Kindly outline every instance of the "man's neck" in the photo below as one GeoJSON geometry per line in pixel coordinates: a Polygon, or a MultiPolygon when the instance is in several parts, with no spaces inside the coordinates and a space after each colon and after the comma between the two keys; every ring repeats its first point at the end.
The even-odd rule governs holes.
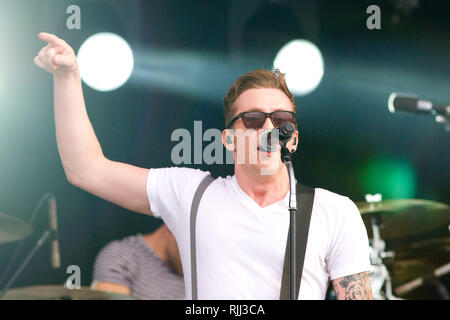
{"type": "Polygon", "coordinates": [[[239,166],[235,166],[235,173],[237,182],[240,188],[261,207],[266,207],[283,199],[289,190],[289,177],[286,169],[281,170],[274,175],[253,175],[243,168],[239,166]]]}

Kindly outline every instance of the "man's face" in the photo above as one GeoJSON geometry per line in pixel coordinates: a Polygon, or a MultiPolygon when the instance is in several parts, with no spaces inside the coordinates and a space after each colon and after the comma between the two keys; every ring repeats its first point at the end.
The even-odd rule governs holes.
{"type": "MultiPolygon", "coordinates": [[[[234,156],[236,165],[241,165],[250,170],[259,170],[260,174],[276,174],[282,166],[280,150],[273,152],[265,152],[259,149],[259,138],[261,133],[274,128],[272,121],[268,117],[260,130],[249,129],[245,128],[242,119],[238,119],[233,125],[234,133],[234,156]]],[[[288,97],[280,89],[264,88],[250,89],[242,93],[234,103],[235,116],[243,112],[250,111],[262,111],[267,113],[279,110],[293,111],[291,103],[288,97]]],[[[289,149],[292,149],[292,139],[288,144],[289,149]]],[[[294,136],[298,136],[297,130],[294,136]]]]}

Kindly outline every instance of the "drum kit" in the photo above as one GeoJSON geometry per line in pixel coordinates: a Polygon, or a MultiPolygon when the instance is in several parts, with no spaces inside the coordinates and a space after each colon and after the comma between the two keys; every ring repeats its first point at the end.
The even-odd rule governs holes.
{"type": "MultiPolygon", "coordinates": [[[[139,300],[132,296],[96,290],[93,290],[87,287],[82,287],[75,289],[68,288],[63,285],[44,285],[40,286],[31,286],[27,287],[10,289],[5,292],[0,287],[0,300],[87,300],[139,300]]],[[[0,212],[0,245],[24,239],[32,233],[32,229],[30,225],[24,221],[18,218],[0,212]]],[[[42,242],[49,238],[48,230],[41,238],[38,244],[42,246],[42,242]]],[[[0,269],[0,273],[4,271],[0,269]]]]}
{"type": "Polygon", "coordinates": [[[374,300],[424,299],[449,300],[448,285],[440,281],[450,270],[450,214],[448,205],[433,201],[417,199],[397,199],[381,200],[381,196],[375,197],[368,195],[365,202],[358,202],[357,205],[367,230],[370,241],[371,283],[374,300]]]}
{"type": "Polygon", "coordinates": [[[13,289],[9,290],[3,298],[5,300],[139,300],[131,296],[103,291],[93,290],[87,287],[82,287],[78,289],[69,289],[62,286],[57,286],[48,285],[44,286],[35,286],[13,289]]]}
{"type": "MultiPolygon", "coordinates": [[[[412,199],[399,199],[383,200],[372,197],[366,197],[366,201],[357,203],[370,239],[371,284],[374,299],[381,300],[414,299],[449,299],[448,288],[440,279],[450,272],[450,238],[449,234],[450,218],[449,206],[445,204],[428,200],[412,199]]],[[[79,289],[69,289],[62,286],[34,286],[7,290],[1,299],[24,300],[131,300],[137,299],[130,296],[93,290],[84,286],[79,289]]],[[[0,213],[0,244],[16,241],[25,238],[33,232],[30,225],[18,218],[0,213]]]]}

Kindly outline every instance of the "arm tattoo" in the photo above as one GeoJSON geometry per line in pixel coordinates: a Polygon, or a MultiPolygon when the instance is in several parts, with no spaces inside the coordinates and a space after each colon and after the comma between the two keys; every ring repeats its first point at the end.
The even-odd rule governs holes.
{"type": "Polygon", "coordinates": [[[364,272],[362,273],[356,274],[340,278],[333,280],[333,288],[335,292],[336,296],[338,300],[372,300],[372,292],[370,282],[370,276],[368,272],[364,272]]]}

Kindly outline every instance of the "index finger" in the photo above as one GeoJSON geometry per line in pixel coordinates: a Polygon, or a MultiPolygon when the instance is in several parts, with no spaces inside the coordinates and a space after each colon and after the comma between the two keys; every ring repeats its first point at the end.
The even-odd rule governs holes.
{"type": "Polygon", "coordinates": [[[44,32],[42,32],[38,34],[39,39],[40,39],[49,43],[55,43],[58,39],[58,37],[52,34],[44,32]]]}

